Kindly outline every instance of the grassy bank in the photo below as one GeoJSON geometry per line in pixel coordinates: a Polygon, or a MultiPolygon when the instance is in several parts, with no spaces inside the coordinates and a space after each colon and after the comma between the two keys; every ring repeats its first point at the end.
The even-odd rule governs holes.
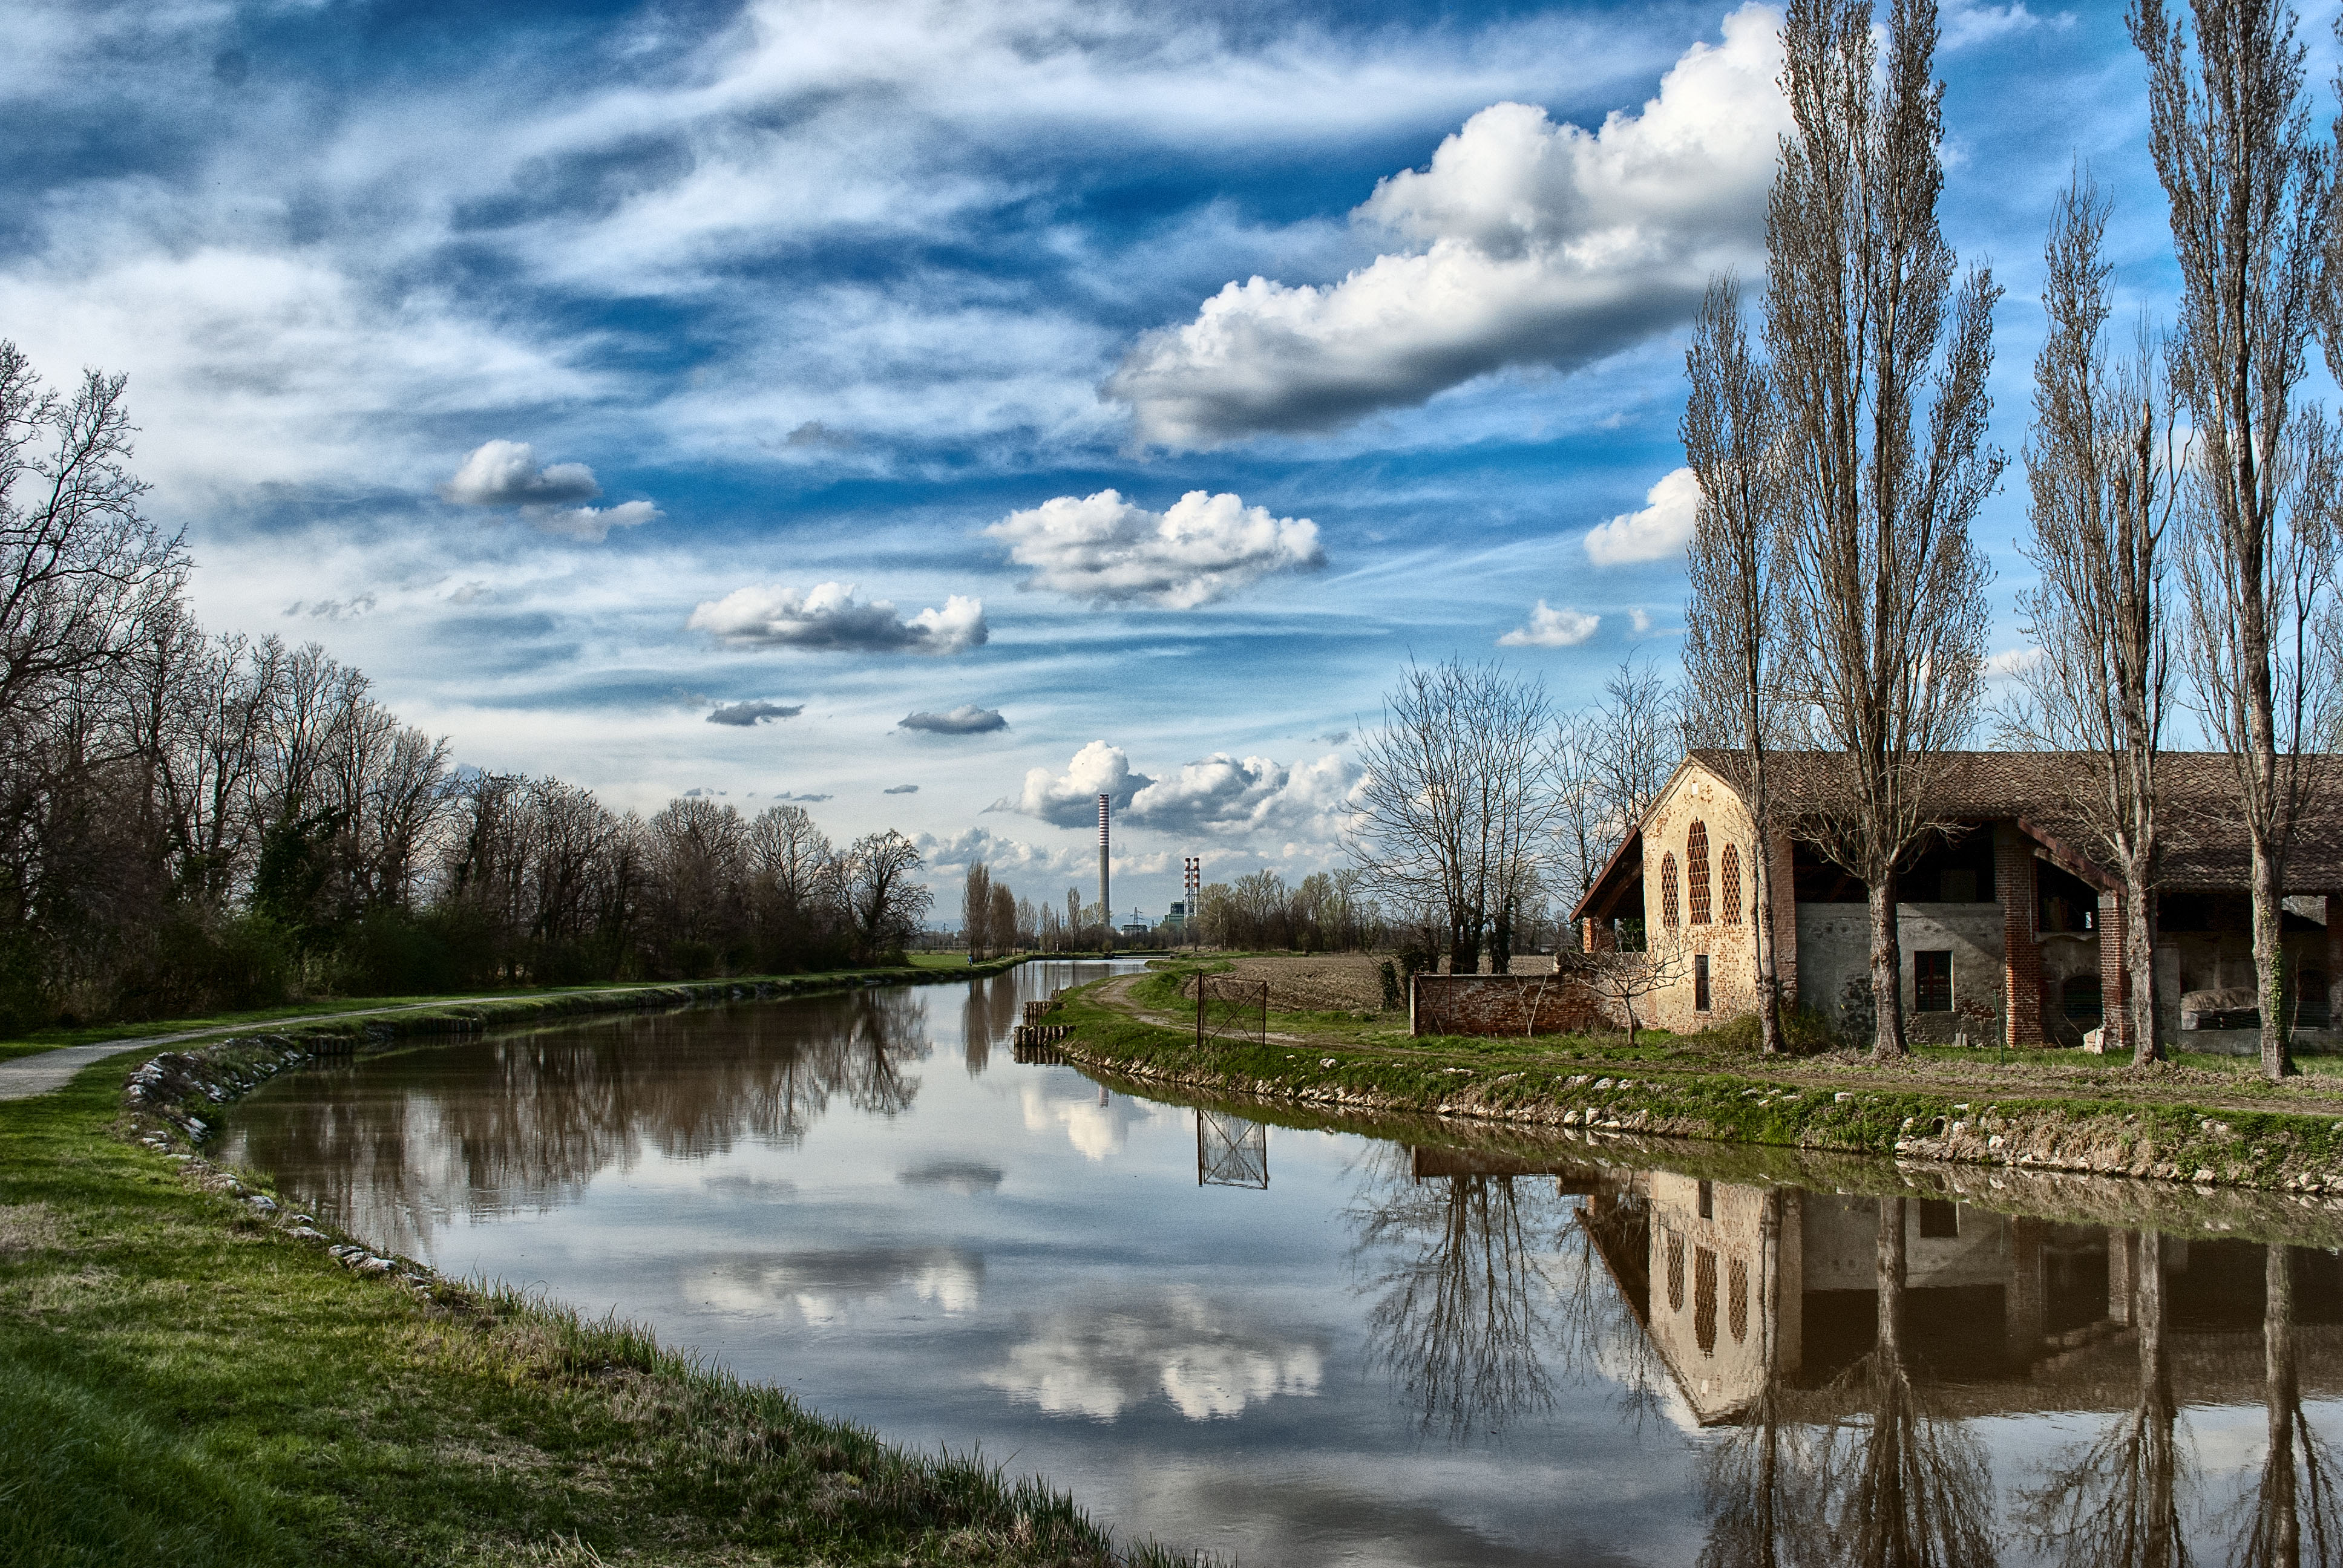
{"type": "Polygon", "coordinates": [[[1151,1561],[1151,1551],[1117,1557],[1104,1533],[1041,1483],[1007,1481],[975,1460],[912,1455],[695,1362],[621,1322],[586,1322],[552,1305],[458,1287],[334,1241],[231,1173],[128,1140],[158,1125],[123,1108],[135,1055],[85,1070],[65,1091],[0,1106],[0,1563],[25,1564],[798,1563],[1097,1563],[1151,1561]]]}
{"type": "Polygon", "coordinates": [[[1981,1052],[1926,1052],[1886,1065],[1848,1052],[1764,1061],[1734,1035],[1527,1038],[1408,1037],[1403,1016],[1375,1012],[1272,1012],[1265,1041],[1218,1040],[1198,1047],[1179,988],[1194,966],[1172,964],[1136,980],[1101,982],[1068,994],[1053,1020],[1075,1026],[1067,1057],[1140,1083],[1180,1085],[1208,1093],[1272,1099],[1349,1114],[1403,1114],[1608,1134],[1636,1134],[2044,1171],[2077,1172],[2278,1191],[2321,1204],[2343,1201],[2343,1081],[2325,1071],[2274,1086],[2217,1062],[2178,1062],[2144,1070],[2068,1053],[2031,1052],[2003,1061],[1981,1052]]]}

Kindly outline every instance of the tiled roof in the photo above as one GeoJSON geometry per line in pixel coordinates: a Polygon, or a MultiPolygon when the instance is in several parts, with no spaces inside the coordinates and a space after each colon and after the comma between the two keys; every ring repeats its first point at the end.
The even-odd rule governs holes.
{"type": "MultiPolygon", "coordinates": [[[[1942,753],[1930,800],[1930,810],[1957,820],[2026,817],[2097,863],[2107,859],[2078,800],[2092,786],[2091,764],[2078,752],[2015,751],[1942,753]]],[[[2173,751],[2160,755],[2158,767],[2167,792],[2160,883],[2174,889],[2243,888],[2248,881],[2251,850],[2237,801],[2233,762],[2226,753],[2173,751]]],[[[2289,891],[2343,890],[2343,755],[2319,758],[2329,776],[2298,833],[2285,876],[2289,891]]],[[[1768,785],[1783,809],[1805,815],[1842,794],[1840,753],[1782,752],[1768,756],[1768,785]]],[[[1743,779],[1743,752],[1701,749],[1692,758],[1739,789],[1743,779]]]]}

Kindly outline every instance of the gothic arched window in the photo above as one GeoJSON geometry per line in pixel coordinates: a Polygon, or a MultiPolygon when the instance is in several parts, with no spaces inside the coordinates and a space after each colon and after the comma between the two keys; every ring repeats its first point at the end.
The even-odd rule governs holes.
{"type": "Polygon", "coordinates": [[[1661,876],[1662,920],[1664,926],[1672,930],[1679,925],[1679,897],[1676,861],[1672,852],[1664,853],[1661,876]]]}
{"type": "Polygon", "coordinates": [[[1687,839],[1687,876],[1691,924],[1710,924],[1712,912],[1709,869],[1708,836],[1704,822],[1696,820],[1691,824],[1687,839]]]}
{"type": "Polygon", "coordinates": [[[1742,920],[1740,860],[1736,846],[1729,843],[1724,847],[1719,859],[1719,897],[1722,907],[1722,924],[1737,925],[1742,920]]]}

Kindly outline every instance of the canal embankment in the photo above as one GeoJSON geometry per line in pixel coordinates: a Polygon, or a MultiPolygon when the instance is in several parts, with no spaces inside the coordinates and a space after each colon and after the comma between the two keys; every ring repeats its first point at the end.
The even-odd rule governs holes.
{"type": "Polygon", "coordinates": [[[525,1292],[449,1280],[320,1222],[253,1174],[223,1170],[198,1151],[218,1107],[299,1061],[608,1011],[845,989],[970,973],[924,969],[527,999],[476,1000],[257,1031],[86,1065],[58,1090],[0,1104],[0,1458],[8,1478],[0,1515],[0,1561],[66,1564],[769,1563],[1142,1563],[1162,1560],[1151,1546],[1121,1547],[1043,1481],[1008,1477],[980,1454],[915,1454],[808,1409],[780,1390],[736,1379],[619,1320],[594,1321],[525,1292]]]}
{"type": "Polygon", "coordinates": [[[2343,1078],[2314,1073],[2278,1085],[2198,1066],[2072,1065],[1919,1055],[1886,1063],[1844,1050],[1766,1060],[1727,1040],[1673,1037],[1415,1037],[1365,1012],[1267,1012],[1256,1027],[1200,1034],[1190,1020],[1187,965],[1095,984],[1062,995],[1049,1020],[1071,1026],[1058,1050],[1069,1062],[1136,1085],[1273,1101],[1347,1117],[1410,1116],[1574,1133],[1745,1144],[1912,1162],[2159,1181],[2202,1189],[2241,1188],[2284,1194],[2303,1208],[2343,1207],[2343,1078]]]}

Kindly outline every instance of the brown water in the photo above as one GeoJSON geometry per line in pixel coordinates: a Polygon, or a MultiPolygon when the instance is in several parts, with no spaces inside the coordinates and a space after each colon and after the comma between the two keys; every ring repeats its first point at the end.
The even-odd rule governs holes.
{"type": "Polygon", "coordinates": [[[1840,1177],[1700,1179],[1724,1154],[1560,1141],[1464,1149],[1437,1131],[1407,1143],[1151,1101],[1104,1088],[1068,1067],[1014,1063],[1006,1041],[1021,1001],[1102,969],[1055,963],[987,980],[588,1023],[287,1075],[235,1109],[224,1151],[377,1245],[654,1323],[661,1335],[912,1446],[945,1445],[1046,1475],[1120,1532],[1208,1548],[1243,1564],[1934,1563],[2320,1563],[2342,1553],[2332,1446],[2343,1429],[2343,1266],[2320,1233],[2223,1233],[2202,1204],[2131,1189],[2122,1229],[2077,1222],[2098,1201],[1995,1192],[1976,1175],[1977,1202],[1885,1167],[1839,1166],[1840,1177]]]}

